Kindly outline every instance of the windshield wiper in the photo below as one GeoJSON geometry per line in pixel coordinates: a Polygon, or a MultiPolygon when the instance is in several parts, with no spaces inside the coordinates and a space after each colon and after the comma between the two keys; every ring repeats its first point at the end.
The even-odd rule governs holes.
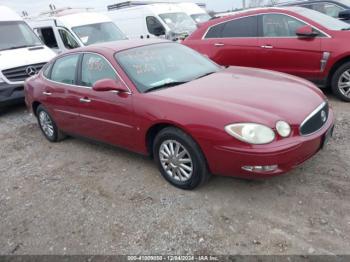
{"type": "Polygon", "coordinates": [[[175,86],[187,83],[187,81],[179,81],[177,82],[172,82],[164,84],[158,86],[152,87],[145,91],[144,93],[146,93],[157,90],[161,89],[175,86]]]}
{"type": "Polygon", "coordinates": [[[343,28],[340,30],[345,31],[350,30],[350,27],[346,27],[348,28],[343,28]]]}
{"type": "Polygon", "coordinates": [[[202,78],[212,74],[216,73],[215,70],[214,72],[210,72],[202,75],[194,79],[194,80],[202,78]]]}

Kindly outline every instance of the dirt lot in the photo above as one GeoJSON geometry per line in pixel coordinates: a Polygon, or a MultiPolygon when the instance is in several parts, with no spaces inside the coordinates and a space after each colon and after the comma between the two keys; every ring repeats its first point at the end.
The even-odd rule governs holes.
{"type": "Polygon", "coordinates": [[[334,138],[326,149],[294,171],[286,175],[263,181],[248,181],[214,176],[207,185],[195,191],[190,192],[179,190],[169,185],[161,177],[152,161],[146,158],[126,151],[72,138],[57,144],[50,144],[40,132],[33,116],[29,115],[24,106],[13,107],[1,113],[0,120],[0,254],[289,254],[350,254],[350,105],[331,98],[336,113],[337,125],[334,138]]]}

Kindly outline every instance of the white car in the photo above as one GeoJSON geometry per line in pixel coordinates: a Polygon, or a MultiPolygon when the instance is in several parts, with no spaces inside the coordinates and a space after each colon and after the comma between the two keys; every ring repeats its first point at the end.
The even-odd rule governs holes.
{"type": "Polygon", "coordinates": [[[182,10],[194,20],[196,24],[198,24],[206,22],[211,19],[211,18],[207,12],[202,8],[196,4],[195,3],[185,2],[177,4],[182,10]]]}
{"type": "Polygon", "coordinates": [[[55,53],[43,44],[27,24],[17,13],[5,6],[0,6],[0,106],[3,106],[24,100],[23,84],[25,79],[36,74],[48,61],[55,57],[55,53]]]}

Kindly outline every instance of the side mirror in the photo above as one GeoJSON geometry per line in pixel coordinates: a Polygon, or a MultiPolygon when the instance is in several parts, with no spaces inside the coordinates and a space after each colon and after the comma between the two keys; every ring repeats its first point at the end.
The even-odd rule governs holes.
{"type": "Polygon", "coordinates": [[[124,92],[129,92],[128,88],[125,85],[125,84],[120,81],[111,79],[104,79],[97,81],[93,86],[93,90],[99,92],[112,91],[116,91],[126,93],[124,92]]]}
{"type": "Polygon", "coordinates": [[[340,18],[338,19],[345,20],[350,20],[350,9],[345,9],[347,10],[344,10],[340,12],[339,13],[338,17],[340,18]]]}
{"type": "Polygon", "coordinates": [[[312,27],[308,25],[307,25],[305,26],[304,26],[297,28],[296,33],[297,36],[307,38],[312,38],[317,36],[318,34],[318,33],[314,31],[312,27]]]}

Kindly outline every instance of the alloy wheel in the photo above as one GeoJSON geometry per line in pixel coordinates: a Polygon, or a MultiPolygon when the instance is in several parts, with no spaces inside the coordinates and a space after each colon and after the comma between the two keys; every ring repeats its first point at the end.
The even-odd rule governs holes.
{"type": "Polygon", "coordinates": [[[39,119],[40,125],[46,136],[51,137],[53,137],[54,133],[54,128],[53,123],[49,115],[44,111],[40,111],[39,115],[39,119]]]}
{"type": "Polygon", "coordinates": [[[349,98],[350,98],[350,70],[348,70],[344,72],[343,73],[340,77],[338,83],[338,87],[340,92],[345,96],[349,98]]]}
{"type": "Polygon", "coordinates": [[[166,173],[173,179],[181,182],[185,182],[189,180],[192,176],[193,172],[193,162],[191,156],[187,150],[182,144],[177,141],[173,140],[165,140],[160,146],[159,154],[159,158],[162,166],[166,173]]]}

